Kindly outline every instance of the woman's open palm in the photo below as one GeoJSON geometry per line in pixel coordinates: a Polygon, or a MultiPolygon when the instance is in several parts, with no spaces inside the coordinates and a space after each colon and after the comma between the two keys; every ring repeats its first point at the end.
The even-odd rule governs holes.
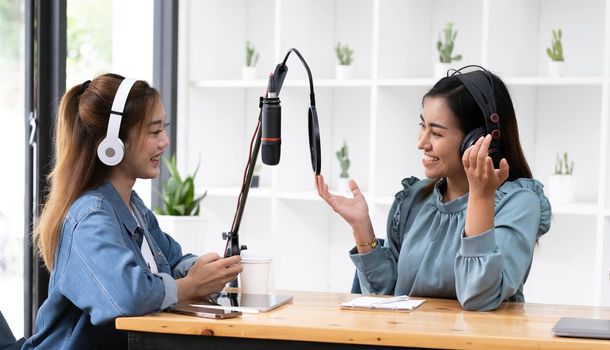
{"type": "Polygon", "coordinates": [[[315,176],[316,187],[320,196],[330,205],[335,212],[336,212],[352,226],[357,226],[370,221],[367,203],[358,186],[354,180],[349,180],[349,187],[353,195],[353,198],[348,198],[344,196],[332,194],[329,191],[328,185],[324,181],[323,175],[315,176]]]}

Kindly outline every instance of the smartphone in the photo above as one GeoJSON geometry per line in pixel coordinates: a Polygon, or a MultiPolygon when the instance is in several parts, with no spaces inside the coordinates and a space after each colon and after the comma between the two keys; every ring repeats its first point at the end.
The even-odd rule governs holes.
{"type": "Polygon", "coordinates": [[[196,306],[191,303],[180,303],[171,308],[167,310],[168,312],[187,315],[201,317],[205,318],[220,319],[232,318],[237,317],[242,315],[242,311],[229,310],[217,308],[208,308],[204,306],[196,306]]]}

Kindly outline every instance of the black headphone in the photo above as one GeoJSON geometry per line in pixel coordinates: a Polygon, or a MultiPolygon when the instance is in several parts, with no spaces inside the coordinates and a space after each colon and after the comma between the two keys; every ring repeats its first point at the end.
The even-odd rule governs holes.
{"type": "Polygon", "coordinates": [[[460,156],[469,148],[481,137],[491,133],[492,138],[489,149],[489,156],[492,158],[495,169],[499,167],[499,163],[502,158],[502,154],[499,146],[501,141],[500,118],[497,112],[493,82],[491,73],[481,66],[475,65],[468,65],[454,71],[448,76],[454,76],[462,82],[481,110],[483,114],[485,126],[476,128],[468,133],[461,142],[460,149],[460,156]],[[473,67],[479,68],[479,70],[470,71],[465,73],[461,72],[465,69],[473,67]]]}

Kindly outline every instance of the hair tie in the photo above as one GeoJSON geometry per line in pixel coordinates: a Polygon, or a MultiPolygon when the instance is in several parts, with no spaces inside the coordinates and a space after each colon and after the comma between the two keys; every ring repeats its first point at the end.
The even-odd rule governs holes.
{"type": "Polygon", "coordinates": [[[86,90],[91,82],[91,80],[88,80],[86,81],[81,84],[80,91],[81,94],[86,90]]]}

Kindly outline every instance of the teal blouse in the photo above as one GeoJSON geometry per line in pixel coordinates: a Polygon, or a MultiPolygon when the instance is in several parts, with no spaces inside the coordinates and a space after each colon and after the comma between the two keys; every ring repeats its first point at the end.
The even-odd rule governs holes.
{"type": "Polygon", "coordinates": [[[465,237],[464,232],[468,193],[444,204],[439,188],[443,180],[436,184],[432,193],[424,198],[419,194],[432,180],[422,180],[413,177],[402,180],[403,190],[396,194],[388,216],[386,245],[360,255],[354,248],[350,252],[350,256],[356,267],[363,293],[372,294],[404,295],[458,299],[463,308],[469,310],[493,310],[504,300],[524,302],[523,286],[528,276],[537,239],[550,229],[551,207],[543,192],[543,185],[536,180],[523,178],[510,182],[506,182],[496,190],[494,227],[477,236],[465,237]]]}

